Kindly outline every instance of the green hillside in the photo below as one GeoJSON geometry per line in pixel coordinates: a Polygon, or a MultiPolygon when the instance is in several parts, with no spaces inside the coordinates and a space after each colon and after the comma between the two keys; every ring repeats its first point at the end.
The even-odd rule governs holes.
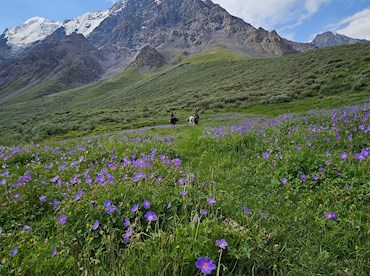
{"type": "Polygon", "coordinates": [[[37,141],[56,135],[71,136],[117,130],[145,125],[166,123],[170,111],[175,110],[183,121],[192,109],[200,109],[203,118],[207,118],[208,114],[220,110],[250,113],[275,114],[287,111],[302,111],[318,107],[338,106],[350,103],[362,102],[370,97],[370,44],[361,44],[319,49],[289,56],[269,58],[248,58],[219,47],[208,52],[182,59],[179,63],[154,72],[146,73],[129,70],[111,80],[53,94],[47,95],[54,83],[45,83],[17,96],[7,103],[0,105],[0,143],[7,144],[33,140],[37,141]]]}

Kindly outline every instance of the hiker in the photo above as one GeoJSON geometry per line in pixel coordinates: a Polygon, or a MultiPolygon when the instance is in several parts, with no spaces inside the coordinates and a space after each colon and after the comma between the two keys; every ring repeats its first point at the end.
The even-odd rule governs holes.
{"type": "Polygon", "coordinates": [[[194,110],[193,114],[194,118],[194,123],[198,125],[199,120],[199,116],[198,111],[194,110]]]}
{"type": "Polygon", "coordinates": [[[169,122],[174,125],[175,124],[177,124],[175,123],[179,121],[179,120],[174,114],[172,111],[170,118],[170,121],[169,122]]]}

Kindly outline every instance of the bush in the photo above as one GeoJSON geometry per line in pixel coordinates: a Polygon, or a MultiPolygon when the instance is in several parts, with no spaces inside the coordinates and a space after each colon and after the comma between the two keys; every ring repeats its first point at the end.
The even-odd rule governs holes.
{"type": "Polygon", "coordinates": [[[344,92],[352,90],[352,87],[350,83],[342,83],[338,82],[336,83],[332,83],[320,86],[320,94],[327,95],[333,95],[337,94],[341,92],[344,92]]]}
{"type": "Polygon", "coordinates": [[[272,96],[272,97],[268,99],[268,103],[278,103],[289,102],[293,99],[291,97],[285,94],[281,94],[281,95],[272,96]]]}
{"type": "Polygon", "coordinates": [[[352,86],[352,91],[358,91],[362,90],[366,85],[367,87],[368,81],[363,77],[361,77],[355,81],[352,86]]]}

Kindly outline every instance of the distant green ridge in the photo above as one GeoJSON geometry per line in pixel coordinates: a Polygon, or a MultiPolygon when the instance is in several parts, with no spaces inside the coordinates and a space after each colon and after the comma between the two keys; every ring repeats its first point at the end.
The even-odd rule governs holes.
{"type": "Polygon", "coordinates": [[[130,69],[110,80],[91,84],[86,86],[48,95],[44,91],[56,83],[42,84],[0,106],[0,143],[7,143],[20,140],[41,140],[49,136],[107,131],[161,123],[166,123],[169,112],[174,109],[185,116],[191,109],[198,109],[202,112],[217,112],[217,110],[231,110],[242,112],[269,114],[288,111],[301,111],[316,107],[328,107],[365,101],[370,98],[370,44],[358,44],[318,49],[288,56],[267,58],[249,58],[222,47],[216,47],[207,52],[188,57],[179,54],[179,63],[146,73],[130,69]]]}

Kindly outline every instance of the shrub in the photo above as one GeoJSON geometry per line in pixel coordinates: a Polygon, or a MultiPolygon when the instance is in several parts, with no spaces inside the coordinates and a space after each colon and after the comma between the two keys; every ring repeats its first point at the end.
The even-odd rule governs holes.
{"type": "Polygon", "coordinates": [[[346,83],[336,82],[337,83],[332,83],[320,86],[320,94],[327,95],[334,95],[339,93],[342,92],[350,91],[352,88],[352,87],[350,83],[346,83]]]}
{"type": "Polygon", "coordinates": [[[289,102],[293,99],[291,97],[286,94],[279,94],[281,95],[272,96],[272,97],[268,99],[268,103],[278,103],[289,102]]]}

